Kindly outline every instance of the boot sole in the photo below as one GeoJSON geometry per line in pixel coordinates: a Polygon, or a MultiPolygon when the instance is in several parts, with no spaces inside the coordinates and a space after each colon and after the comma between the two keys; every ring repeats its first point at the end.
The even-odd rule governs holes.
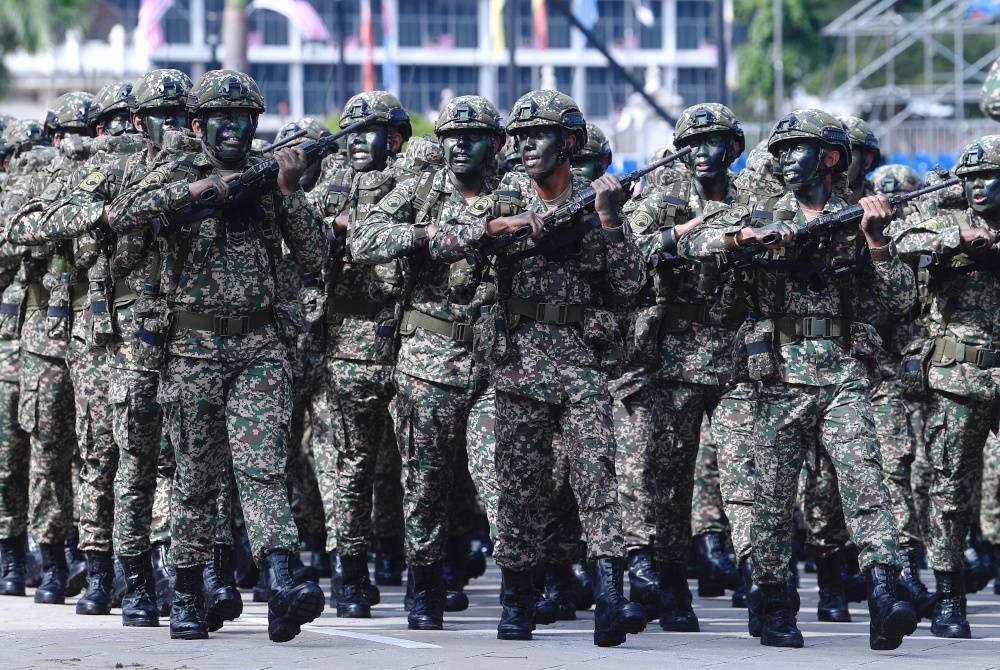
{"type": "Polygon", "coordinates": [[[37,591],[34,597],[34,602],[38,604],[46,604],[61,605],[65,604],[65,597],[61,595],[47,594],[39,594],[37,591]]]}
{"type": "Polygon", "coordinates": [[[665,624],[661,616],[660,623],[661,629],[667,632],[700,632],[700,627],[699,622],[678,624],[679,623],[666,623],[665,624]]]}
{"type": "Polygon", "coordinates": [[[301,626],[314,620],[322,613],[325,605],[325,598],[321,590],[317,586],[316,590],[307,591],[296,596],[283,616],[269,622],[269,639],[274,642],[281,643],[289,641],[298,635],[301,631],[301,626]]]}
{"type": "Polygon", "coordinates": [[[771,637],[762,635],[760,639],[762,647],[763,646],[789,648],[801,648],[805,645],[801,637],[771,637]]]}
{"type": "Polygon", "coordinates": [[[443,630],[443,622],[427,621],[412,621],[408,620],[408,630],[443,630]]]}
{"type": "Polygon", "coordinates": [[[122,623],[123,627],[159,627],[159,623],[158,619],[135,619],[126,621],[124,618],[122,623]]]}
{"type": "Polygon", "coordinates": [[[533,639],[531,632],[511,631],[507,632],[503,631],[498,631],[496,639],[510,641],[529,641],[533,639]]]}
{"type": "Polygon", "coordinates": [[[828,622],[847,623],[852,622],[850,613],[846,611],[841,612],[823,611],[817,611],[817,620],[823,622],[828,622]]]}
{"type": "Polygon", "coordinates": [[[371,618],[370,608],[357,605],[345,606],[337,605],[337,618],[351,618],[366,619],[371,618]]]}
{"type": "Polygon", "coordinates": [[[208,631],[183,631],[177,632],[171,631],[170,635],[171,639],[188,640],[192,640],[209,639],[208,631]]]}
{"type": "Polygon", "coordinates": [[[24,597],[26,594],[25,587],[19,588],[11,588],[0,590],[0,595],[12,596],[17,597],[24,597]]]}
{"type": "Polygon", "coordinates": [[[932,624],[931,631],[934,636],[939,638],[962,639],[971,639],[971,628],[967,626],[961,629],[949,627],[936,630],[932,624]]]}
{"type": "Polygon", "coordinates": [[[622,645],[626,640],[626,633],[622,632],[602,632],[594,631],[594,645],[600,647],[612,647],[622,645]]]}
{"type": "Polygon", "coordinates": [[[227,621],[232,621],[241,615],[243,610],[243,603],[241,598],[225,598],[217,601],[210,606],[206,608],[206,617],[210,617],[227,621]]]}
{"type": "Polygon", "coordinates": [[[105,607],[103,607],[86,602],[81,600],[76,603],[75,612],[78,615],[111,615],[111,609],[110,604],[105,607]]]}

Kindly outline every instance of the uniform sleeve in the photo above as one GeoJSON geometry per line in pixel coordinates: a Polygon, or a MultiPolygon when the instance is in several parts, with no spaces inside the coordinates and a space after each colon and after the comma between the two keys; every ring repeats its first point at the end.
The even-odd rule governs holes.
{"type": "Polygon", "coordinates": [[[888,245],[879,249],[877,255],[873,257],[872,262],[875,280],[872,286],[877,298],[890,313],[897,316],[904,316],[912,307],[918,298],[915,276],[912,268],[900,258],[894,242],[890,241],[888,245]]]}
{"type": "Polygon", "coordinates": [[[307,200],[306,195],[300,188],[291,194],[281,197],[283,216],[281,227],[284,239],[297,263],[301,266],[304,272],[320,273],[326,256],[327,246],[322,219],[318,216],[313,204],[307,200]]]}
{"type": "Polygon", "coordinates": [[[601,228],[607,252],[606,263],[606,274],[608,286],[615,295],[622,298],[628,298],[638,293],[645,284],[646,276],[646,264],[640,251],[624,224],[618,228],[610,229],[601,228]]]}
{"type": "Polygon", "coordinates": [[[961,247],[960,226],[948,216],[937,216],[920,220],[909,220],[897,230],[890,227],[897,251],[904,259],[915,260],[922,255],[928,255],[936,253],[949,254],[957,253],[961,247]]]}
{"type": "Polygon", "coordinates": [[[18,244],[33,245],[75,238],[90,231],[100,220],[104,211],[105,199],[95,193],[81,190],[79,187],[67,196],[56,201],[43,209],[36,209],[22,216],[20,212],[13,218],[9,231],[9,239],[18,244]]]}
{"type": "Polygon", "coordinates": [[[735,234],[748,225],[750,213],[746,207],[739,206],[735,207],[720,209],[704,218],[703,222],[681,237],[677,242],[679,256],[698,262],[708,262],[714,260],[715,256],[735,249],[735,234]]]}
{"type": "Polygon", "coordinates": [[[194,202],[190,194],[188,181],[182,180],[164,183],[165,177],[171,173],[169,166],[152,171],[134,187],[125,190],[111,204],[108,214],[111,227],[118,234],[140,231],[158,225],[165,215],[194,202]]]}
{"type": "Polygon", "coordinates": [[[352,260],[362,263],[383,263],[396,259],[409,256],[428,247],[428,240],[425,227],[413,225],[416,213],[413,205],[418,179],[408,179],[401,182],[375,206],[364,221],[353,229],[349,242],[349,248],[352,260]]]}

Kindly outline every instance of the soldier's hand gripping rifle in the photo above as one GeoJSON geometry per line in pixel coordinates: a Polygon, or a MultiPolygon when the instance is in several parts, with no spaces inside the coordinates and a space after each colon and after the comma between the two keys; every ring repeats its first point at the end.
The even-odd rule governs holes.
{"type": "MultiPolygon", "coordinates": [[[[797,228],[794,239],[797,244],[838,229],[854,227],[863,219],[864,211],[860,204],[854,204],[838,211],[825,214],[797,228]]],[[[764,235],[757,237],[760,241],[747,247],[715,256],[720,268],[744,267],[752,263],[754,257],[768,251],[768,247],[781,241],[781,234],[772,224],[758,230],[764,235]]],[[[948,177],[948,172],[937,168],[938,175],[943,177],[942,181],[910,192],[889,196],[888,200],[893,209],[927,194],[962,183],[960,177],[948,177]]]]}
{"type": "MultiPolygon", "coordinates": [[[[593,208],[596,201],[596,193],[589,188],[543,216],[543,230],[545,234],[550,234],[561,228],[566,228],[568,223],[579,213],[593,208]]],[[[500,236],[486,245],[466,253],[466,259],[470,265],[479,266],[488,262],[489,258],[498,254],[531,235],[532,229],[530,225],[525,225],[512,233],[500,236]]],[[[644,176],[657,169],[691,153],[693,149],[689,146],[664,157],[626,175],[620,179],[622,190],[627,191],[644,176]]],[[[566,231],[569,237],[578,239],[599,224],[588,222],[585,226],[566,231]]],[[[569,240],[560,240],[563,244],[569,240]]]]}
{"type": "MultiPolygon", "coordinates": [[[[271,157],[246,169],[237,177],[227,183],[226,203],[273,189],[275,185],[279,170],[277,160],[271,157]]],[[[379,119],[378,115],[372,114],[352,124],[336,133],[324,136],[317,140],[309,139],[303,141],[297,147],[305,153],[307,166],[337,150],[337,142],[340,138],[358,131],[379,119]]],[[[283,147],[305,134],[306,130],[301,130],[263,149],[261,153],[267,153],[283,147]]],[[[207,203],[216,201],[217,194],[215,188],[207,188],[201,196],[203,202],[207,203]]]]}

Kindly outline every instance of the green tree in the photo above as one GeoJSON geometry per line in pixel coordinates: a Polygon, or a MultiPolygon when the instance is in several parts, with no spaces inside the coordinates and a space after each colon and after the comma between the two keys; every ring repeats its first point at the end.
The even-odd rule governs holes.
{"type": "Polygon", "coordinates": [[[51,45],[61,31],[74,26],[85,27],[90,17],[89,9],[94,0],[0,0],[0,94],[5,90],[8,74],[2,64],[2,57],[6,53],[20,47],[33,52],[51,45]]]}

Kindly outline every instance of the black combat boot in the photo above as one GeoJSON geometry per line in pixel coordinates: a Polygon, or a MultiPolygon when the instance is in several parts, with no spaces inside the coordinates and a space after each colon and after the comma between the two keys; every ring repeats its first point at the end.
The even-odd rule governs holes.
{"type": "Polygon", "coordinates": [[[660,565],[659,582],[660,587],[658,601],[660,626],[664,631],[681,632],[696,632],[700,630],[698,620],[692,608],[692,597],[687,583],[685,565],[678,563],[665,563],[660,565]]]}
{"type": "Polygon", "coordinates": [[[765,646],[801,648],[803,644],[803,639],[801,633],[796,626],[796,621],[792,603],[789,597],[789,588],[787,584],[769,584],[760,586],[759,595],[754,594],[753,599],[759,598],[760,606],[761,644],[765,646]]]}
{"type": "Polygon", "coordinates": [[[567,564],[550,564],[546,570],[546,590],[547,598],[555,603],[557,608],[557,618],[562,621],[575,620],[577,597],[576,590],[577,584],[571,566],[567,564]]]}
{"type": "Polygon", "coordinates": [[[750,559],[740,559],[737,563],[737,582],[731,598],[731,604],[733,608],[748,608],[747,597],[752,584],[752,575],[749,571],[749,562],[744,567],[744,562],[750,559]]]}
{"type": "Polygon", "coordinates": [[[501,618],[498,627],[497,638],[501,640],[531,640],[534,627],[533,619],[535,607],[535,596],[532,581],[532,575],[530,570],[517,571],[501,567],[501,575],[502,579],[500,597],[502,608],[501,618]]]}
{"type": "Polygon", "coordinates": [[[370,608],[372,604],[369,598],[369,590],[370,580],[367,562],[367,557],[363,554],[350,556],[346,555],[340,557],[343,568],[343,581],[341,593],[336,602],[337,616],[341,618],[371,618],[370,608]]]}
{"type": "MultiPolygon", "coordinates": [[[[176,574],[174,596],[170,616],[170,639],[182,639],[186,640],[207,639],[208,633],[205,615],[203,592],[203,582],[204,564],[187,567],[176,567],[176,574]]],[[[147,588],[151,586],[147,581],[147,588]]]]}
{"type": "Polygon", "coordinates": [[[535,602],[534,623],[538,625],[547,625],[555,623],[558,619],[559,613],[558,606],[555,601],[548,598],[545,587],[546,573],[544,565],[537,565],[532,568],[532,577],[533,587],[535,594],[535,602]]]}
{"type": "Polygon", "coordinates": [[[406,589],[403,600],[404,610],[408,612],[413,608],[414,595],[414,578],[409,567],[407,568],[406,589]]]}
{"type": "Polygon", "coordinates": [[[42,557],[42,581],[35,591],[34,602],[43,604],[64,604],[67,578],[67,567],[63,543],[53,544],[43,543],[39,545],[42,557]]]}
{"type": "Polygon", "coordinates": [[[329,553],[329,560],[331,567],[331,583],[330,606],[336,608],[336,600],[342,592],[343,578],[343,566],[337,550],[334,550],[329,553]]]}
{"type": "Polygon", "coordinates": [[[64,550],[67,573],[64,596],[73,597],[81,593],[87,585],[87,565],[86,558],[79,548],[79,531],[77,526],[72,526],[64,541],[64,550]]]}
{"type": "Polygon", "coordinates": [[[457,612],[466,610],[469,606],[469,600],[463,589],[467,581],[467,565],[469,553],[467,542],[464,536],[454,537],[449,536],[445,546],[445,553],[443,567],[446,596],[444,611],[449,612],[457,612]]]}
{"type": "Polygon", "coordinates": [[[477,579],[485,574],[487,565],[486,558],[485,548],[473,549],[470,548],[467,555],[466,585],[472,579],[477,579]]]}
{"type": "Polygon", "coordinates": [[[964,581],[966,594],[977,593],[988,585],[989,581],[995,577],[996,567],[991,545],[983,540],[979,523],[974,521],[970,525],[967,540],[967,547],[964,552],[965,564],[965,570],[964,581]]]}
{"type": "Polygon", "coordinates": [[[88,578],[86,591],[76,604],[76,613],[82,615],[107,615],[111,613],[112,585],[114,572],[112,556],[110,552],[86,551],[86,557],[88,578]]]}
{"type": "Polygon", "coordinates": [[[572,563],[571,568],[576,584],[576,609],[579,611],[587,611],[594,605],[593,590],[592,571],[584,563],[572,563]]]}
{"type": "Polygon", "coordinates": [[[214,632],[222,628],[224,620],[231,621],[239,617],[243,610],[243,602],[235,583],[235,550],[233,545],[213,544],[213,560],[206,564],[203,577],[207,627],[210,632],[214,632]]]}
{"type": "Polygon", "coordinates": [[[24,533],[15,537],[0,539],[0,580],[0,595],[24,596],[26,587],[25,581],[26,571],[26,537],[24,533]]]}
{"type": "Polygon", "coordinates": [[[594,645],[602,647],[617,646],[625,642],[626,634],[635,634],[645,629],[647,619],[643,607],[626,599],[623,592],[625,563],[624,559],[604,556],[594,560],[594,584],[595,616],[594,645]]]}
{"type": "Polygon", "coordinates": [[[864,576],[860,573],[858,548],[850,545],[839,550],[843,573],[844,592],[849,602],[864,602],[867,597],[867,586],[864,576]]]}
{"type": "Polygon", "coordinates": [[[936,585],[936,602],[931,629],[935,636],[945,638],[971,638],[971,631],[967,618],[963,573],[959,572],[946,572],[934,570],[936,585]]]}
{"type": "Polygon", "coordinates": [[[389,536],[379,538],[376,543],[374,578],[376,585],[398,586],[402,584],[402,574],[405,564],[404,542],[402,536],[389,536]]]}
{"type": "Polygon", "coordinates": [[[323,612],[325,599],[323,592],[316,583],[309,581],[296,584],[292,579],[289,569],[290,552],[283,550],[276,550],[265,556],[265,567],[269,575],[269,581],[273,590],[273,594],[268,604],[268,637],[274,642],[288,642],[301,632],[301,626],[316,619],[323,612]]]}
{"type": "Polygon", "coordinates": [[[761,637],[762,623],[761,617],[763,604],[761,591],[758,585],[753,581],[753,562],[749,556],[742,559],[739,564],[740,581],[746,585],[746,603],[748,618],[748,632],[751,637],[761,637]]]}
{"type": "Polygon", "coordinates": [[[631,601],[640,605],[644,608],[647,620],[653,620],[658,616],[660,608],[660,588],[659,577],[654,563],[652,547],[641,547],[628,551],[629,596],[631,601]]]}
{"type": "MultiPolygon", "coordinates": [[[[123,568],[117,555],[112,555],[113,573],[111,596],[111,608],[121,608],[126,589],[125,573],[123,568]]],[[[169,605],[166,613],[169,614],[169,605]]]]}
{"type": "Polygon", "coordinates": [[[155,588],[155,596],[160,616],[168,616],[173,598],[175,575],[175,569],[169,558],[170,542],[158,542],[153,544],[151,550],[152,566],[155,588]]]}
{"type": "Polygon", "coordinates": [[[410,574],[413,578],[413,604],[407,615],[408,628],[412,630],[441,630],[443,626],[443,614],[445,610],[445,584],[442,569],[442,563],[438,561],[424,566],[410,565],[410,574]]]}
{"type": "Polygon", "coordinates": [[[235,534],[236,566],[237,586],[242,589],[251,589],[258,583],[260,570],[254,561],[253,552],[249,539],[247,530],[245,526],[241,526],[239,532],[235,534]]]}
{"type": "Polygon", "coordinates": [[[156,601],[155,582],[151,562],[150,551],[134,556],[121,555],[117,557],[124,574],[125,590],[121,605],[123,626],[132,627],[159,627],[158,615],[161,613],[156,601]]]}
{"type": "Polygon", "coordinates": [[[699,562],[698,593],[699,597],[715,597],[724,595],[726,589],[735,590],[737,581],[737,570],[724,547],[723,536],[720,532],[709,532],[695,536],[694,541],[698,551],[699,562]]]}
{"type": "Polygon", "coordinates": [[[253,602],[268,602],[273,594],[269,579],[269,575],[267,569],[259,569],[258,580],[253,588],[252,597],[253,602]]]}
{"type": "Polygon", "coordinates": [[[899,552],[902,565],[898,583],[908,594],[908,599],[913,605],[918,617],[929,619],[933,618],[935,602],[935,598],[919,578],[919,551],[914,549],[899,552]]]}
{"type": "Polygon", "coordinates": [[[328,554],[325,548],[327,539],[326,533],[311,535],[310,540],[311,549],[310,566],[321,578],[325,577],[327,578],[331,577],[331,565],[328,554]]]}
{"type": "Polygon", "coordinates": [[[892,650],[899,647],[904,637],[913,633],[917,626],[918,618],[913,606],[906,600],[899,599],[897,595],[898,582],[895,570],[888,566],[877,564],[868,568],[865,573],[868,596],[867,598],[870,616],[870,648],[874,650],[892,650]]]}
{"type": "Polygon", "coordinates": [[[828,622],[851,622],[851,616],[849,612],[844,587],[840,562],[837,552],[832,555],[825,557],[817,557],[815,560],[817,572],[817,582],[819,589],[819,601],[817,607],[817,617],[819,621],[828,622]]]}

